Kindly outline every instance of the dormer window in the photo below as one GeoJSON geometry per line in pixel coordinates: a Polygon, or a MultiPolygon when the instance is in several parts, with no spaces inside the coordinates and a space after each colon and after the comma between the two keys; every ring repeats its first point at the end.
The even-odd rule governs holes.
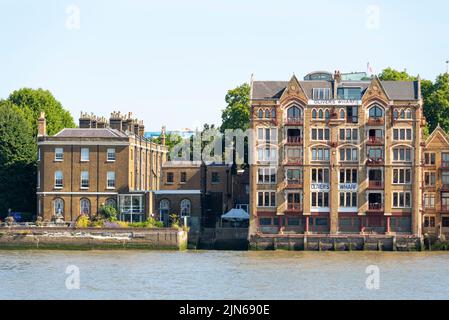
{"type": "Polygon", "coordinates": [[[360,100],[361,98],[361,88],[356,88],[340,87],[342,88],[337,88],[337,95],[338,99],[345,100],[360,100]]]}
{"type": "Polygon", "coordinates": [[[330,95],[330,88],[313,88],[313,100],[330,100],[331,96],[330,95]]]}

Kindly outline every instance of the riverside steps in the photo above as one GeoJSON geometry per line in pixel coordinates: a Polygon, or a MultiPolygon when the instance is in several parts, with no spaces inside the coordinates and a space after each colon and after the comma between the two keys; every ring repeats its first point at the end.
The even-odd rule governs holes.
{"type": "Polygon", "coordinates": [[[135,249],[148,250],[185,250],[187,247],[187,231],[171,228],[150,229],[146,228],[82,228],[52,227],[4,227],[0,229],[0,250],[9,249],[43,249],[76,250],[135,249]]]}
{"type": "Polygon", "coordinates": [[[424,250],[421,237],[410,235],[367,235],[357,234],[321,235],[315,234],[311,235],[297,234],[287,235],[265,234],[255,234],[250,237],[249,244],[250,250],[289,250],[312,251],[353,251],[357,250],[380,251],[418,251],[424,250]]]}

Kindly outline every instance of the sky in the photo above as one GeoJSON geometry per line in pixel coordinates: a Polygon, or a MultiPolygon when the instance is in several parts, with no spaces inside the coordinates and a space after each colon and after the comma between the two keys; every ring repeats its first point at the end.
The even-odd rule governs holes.
{"type": "Polygon", "coordinates": [[[111,111],[133,112],[134,117],[144,120],[147,131],[157,131],[165,124],[168,130],[201,128],[204,123],[221,124],[221,109],[226,106],[224,98],[228,90],[250,80],[252,73],[255,80],[289,80],[293,73],[299,78],[314,70],[350,72],[355,71],[366,71],[368,61],[376,74],[388,66],[433,80],[446,70],[446,62],[449,58],[449,2],[444,0],[410,1],[353,0],[327,1],[204,0],[174,1],[114,0],[81,0],[75,1],[53,0],[0,0],[0,98],[7,98],[12,91],[24,87],[48,89],[71,112],[76,122],[81,111],[109,117],[111,111]]]}

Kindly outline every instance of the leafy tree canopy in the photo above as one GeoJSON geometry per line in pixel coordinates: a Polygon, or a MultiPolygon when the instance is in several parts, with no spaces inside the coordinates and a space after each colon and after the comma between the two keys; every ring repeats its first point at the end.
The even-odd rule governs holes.
{"type": "Polygon", "coordinates": [[[47,135],[54,135],[64,128],[71,128],[76,126],[70,113],[64,109],[60,102],[56,100],[52,94],[47,90],[39,89],[23,88],[12,92],[7,100],[18,106],[23,112],[33,131],[34,136],[37,134],[37,120],[41,111],[44,111],[46,115],[47,125],[47,135]]]}
{"type": "Polygon", "coordinates": [[[231,90],[229,90],[225,98],[227,104],[226,108],[222,112],[222,123],[220,128],[222,132],[227,129],[240,129],[245,130],[249,128],[250,120],[250,88],[249,84],[245,83],[231,90]]]}
{"type": "Polygon", "coordinates": [[[378,76],[380,80],[387,81],[412,81],[416,80],[416,77],[409,75],[405,70],[403,71],[398,71],[389,67],[389,68],[384,69],[378,76]]]}

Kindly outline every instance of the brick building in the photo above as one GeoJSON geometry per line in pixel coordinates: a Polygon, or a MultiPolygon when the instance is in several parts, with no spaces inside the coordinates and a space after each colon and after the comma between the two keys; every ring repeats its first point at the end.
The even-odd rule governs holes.
{"type": "Polygon", "coordinates": [[[251,81],[251,127],[253,131],[253,142],[250,148],[255,157],[250,169],[250,234],[262,233],[324,233],[328,234],[365,232],[382,234],[391,233],[421,234],[422,182],[423,177],[421,167],[424,119],[420,82],[381,81],[376,77],[368,78],[363,74],[348,74],[321,72],[309,73],[301,82],[294,76],[288,81],[251,81]]]}
{"type": "Polygon", "coordinates": [[[144,124],[132,118],[131,113],[124,115],[114,111],[109,120],[82,113],[79,123],[79,128],[67,128],[52,136],[46,135],[46,122],[44,113],[39,119],[38,142],[37,213],[46,220],[50,220],[57,214],[61,214],[66,221],[73,221],[81,214],[94,215],[98,213],[102,204],[109,204],[117,207],[122,220],[144,221],[153,211],[153,203],[154,191],[160,189],[161,168],[166,159],[167,149],[166,145],[158,145],[144,138],[144,124]]]}

